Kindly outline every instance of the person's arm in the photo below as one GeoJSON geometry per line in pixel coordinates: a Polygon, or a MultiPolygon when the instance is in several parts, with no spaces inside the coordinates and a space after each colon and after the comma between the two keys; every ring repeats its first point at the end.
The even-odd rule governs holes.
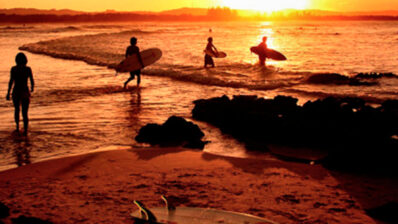
{"type": "Polygon", "coordinates": [[[137,46],[137,56],[140,63],[143,68],[145,67],[143,62],[142,59],[139,48],[137,46]]]}
{"type": "Polygon", "coordinates": [[[125,54],[125,58],[126,58],[130,55],[128,55],[129,51],[129,46],[126,50],[125,54]]]}
{"type": "Polygon", "coordinates": [[[212,44],[213,49],[214,47],[215,52],[218,52],[217,48],[212,44]]]}
{"type": "Polygon", "coordinates": [[[35,91],[34,90],[34,80],[32,72],[32,71],[29,67],[29,75],[31,86],[31,92],[35,91]]]}
{"type": "Polygon", "coordinates": [[[7,93],[6,98],[6,100],[10,100],[10,92],[12,88],[14,81],[13,77],[12,73],[13,75],[12,68],[10,74],[10,79],[9,81],[7,93]]]}

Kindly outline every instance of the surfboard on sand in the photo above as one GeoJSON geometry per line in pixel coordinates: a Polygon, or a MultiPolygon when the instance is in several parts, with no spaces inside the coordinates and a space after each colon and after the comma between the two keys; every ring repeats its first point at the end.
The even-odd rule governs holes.
{"type": "MultiPolygon", "coordinates": [[[[143,68],[138,59],[138,57],[135,53],[134,55],[128,57],[118,64],[116,68],[114,69],[118,72],[128,72],[138,70],[143,68]]],[[[148,66],[154,63],[160,59],[162,55],[162,53],[160,49],[156,48],[149,48],[151,49],[147,49],[140,52],[142,60],[144,67],[148,66]]]]}
{"type": "Polygon", "coordinates": [[[227,57],[227,54],[226,53],[221,51],[215,52],[208,50],[204,50],[204,53],[212,57],[219,58],[223,58],[227,57]]]}
{"type": "Polygon", "coordinates": [[[143,206],[139,205],[135,202],[140,209],[130,214],[135,222],[133,223],[141,223],[164,224],[168,223],[179,224],[215,224],[219,223],[228,224],[277,224],[276,222],[255,216],[247,214],[206,208],[184,207],[174,207],[168,210],[167,207],[160,207],[152,208],[149,210],[143,206]]]}
{"type": "MultiPolygon", "coordinates": [[[[266,55],[266,57],[274,60],[283,61],[288,59],[281,53],[273,49],[267,48],[266,55]]],[[[256,46],[250,48],[250,51],[258,55],[264,54],[264,50],[262,49],[260,49],[256,46]]]]}

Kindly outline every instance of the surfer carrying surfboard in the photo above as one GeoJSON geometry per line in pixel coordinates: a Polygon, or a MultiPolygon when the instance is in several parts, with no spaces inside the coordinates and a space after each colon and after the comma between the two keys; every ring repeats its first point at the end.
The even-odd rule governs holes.
{"type": "MultiPolygon", "coordinates": [[[[142,67],[144,67],[144,66],[140,52],[139,48],[136,46],[137,42],[137,38],[133,37],[130,39],[130,43],[131,45],[127,47],[125,56],[126,58],[135,54],[137,54],[138,60],[142,67]]],[[[138,70],[132,71],[130,72],[130,76],[126,82],[124,84],[124,88],[126,88],[128,83],[131,81],[137,76],[137,87],[139,87],[141,78],[140,75],[141,75],[141,71],[139,68],[138,70]]]]}
{"type": "Polygon", "coordinates": [[[257,46],[258,49],[262,51],[262,53],[260,54],[258,54],[259,59],[259,63],[261,66],[265,66],[267,54],[266,51],[267,53],[267,47],[268,49],[267,45],[266,40],[267,42],[267,38],[268,37],[264,36],[261,43],[257,46]]]}
{"type": "Polygon", "coordinates": [[[259,58],[259,63],[261,66],[265,66],[265,63],[267,58],[278,61],[283,61],[287,60],[286,56],[285,56],[281,53],[273,49],[268,48],[266,41],[267,41],[267,37],[265,36],[264,35],[263,40],[258,46],[254,46],[250,48],[250,51],[253,53],[257,54],[259,58]]]}
{"type": "MultiPolygon", "coordinates": [[[[218,50],[216,48],[213,44],[213,38],[209,36],[207,45],[205,51],[205,52],[207,51],[211,52],[215,55],[219,54],[218,53],[218,50]]],[[[211,65],[213,68],[215,67],[214,62],[212,58],[209,54],[206,53],[205,55],[204,62],[205,60],[204,67],[207,68],[207,65],[211,65]]]]}

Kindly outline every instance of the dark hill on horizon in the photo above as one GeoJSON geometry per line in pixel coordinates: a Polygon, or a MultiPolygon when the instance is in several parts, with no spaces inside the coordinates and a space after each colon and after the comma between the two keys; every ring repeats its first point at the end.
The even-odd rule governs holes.
{"type": "Polygon", "coordinates": [[[61,10],[54,9],[46,10],[31,8],[13,8],[11,9],[0,9],[0,14],[13,15],[11,14],[20,15],[67,15],[73,15],[86,14],[87,12],[71,10],[69,9],[59,9],[61,10]]]}
{"type": "MultiPolygon", "coordinates": [[[[158,14],[163,15],[182,15],[203,16],[207,14],[208,8],[191,8],[185,7],[181,8],[157,12],[145,11],[124,11],[110,10],[94,12],[79,11],[67,9],[53,9],[47,10],[45,9],[27,8],[0,9],[0,14],[13,15],[11,14],[20,15],[77,15],[86,14],[109,13],[128,13],[154,15],[158,14]]],[[[288,13],[295,13],[299,12],[304,13],[309,13],[316,16],[398,16],[398,10],[371,11],[344,12],[329,11],[325,10],[314,9],[300,10],[292,9],[288,9],[281,12],[288,13]]],[[[266,14],[266,13],[253,10],[237,10],[240,16],[248,16],[262,14],[266,14]]]]}
{"type": "Polygon", "coordinates": [[[105,22],[138,21],[157,21],[161,22],[170,21],[188,21],[192,22],[215,21],[278,21],[301,20],[323,21],[334,20],[398,20],[398,10],[369,12],[337,12],[318,10],[300,10],[290,9],[268,13],[251,10],[232,10],[229,8],[184,8],[172,10],[168,10],[159,12],[137,11],[122,11],[108,10],[100,12],[89,12],[77,11],[66,9],[57,10],[53,9],[49,10],[15,8],[17,9],[0,9],[0,23],[41,23],[74,22],[105,22]]]}

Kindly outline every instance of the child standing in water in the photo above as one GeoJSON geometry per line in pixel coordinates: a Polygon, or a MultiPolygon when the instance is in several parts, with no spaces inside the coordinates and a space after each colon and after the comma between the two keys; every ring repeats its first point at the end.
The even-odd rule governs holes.
{"type": "Polygon", "coordinates": [[[30,92],[34,92],[34,81],[32,72],[30,67],[26,66],[27,62],[27,57],[22,53],[18,53],[15,59],[17,65],[11,68],[10,77],[6,99],[10,101],[10,93],[12,88],[12,98],[15,110],[14,117],[16,125],[16,131],[20,132],[19,131],[19,120],[20,108],[22,105],[22,113],[24,125],[24,135],[27,135],[29,119],[28,121],[28,112],[30,101],[30,92]],[[29,91],[28,84],[28,78],[30,81],[31,87],[31,91],[29,91]]]}
{"type": "MultiPolygon", "coordinates": [[[[208,42],[205,50],[208,51],[212,52],[214,54],[218,54],[218,50],[216,48],[213,44],[213,39],[214,38],[210,37],[208,38],[208,42]]],[[[211,65],[213,68],[215,67],[214,62],[211,56],[206,53],[205,56],[204,60],[205,62],[204,67],[207,68],[207,65],[211,65]]]]}
{"type": "MultiPolygon", "coordinates": [[[[144,67],[141,56],[139,48],[136,46],[137,42],[137,39],[134,37],[133,36],[130,40],[130,44],[131,44],[126,50],[125,58],[126,56],[126,58],[135,54],[137,54],[138,59],[142,67],[144,67]]],[[[130,72],[130,76],[126,82],[124,84],[124,88],[126,88],[128,83],[131,81],[137,76],[137,87],[139,87],[141,78],[140,77],[141,71],[139,68],[138,70],[132,71],[130,72]]]]}

